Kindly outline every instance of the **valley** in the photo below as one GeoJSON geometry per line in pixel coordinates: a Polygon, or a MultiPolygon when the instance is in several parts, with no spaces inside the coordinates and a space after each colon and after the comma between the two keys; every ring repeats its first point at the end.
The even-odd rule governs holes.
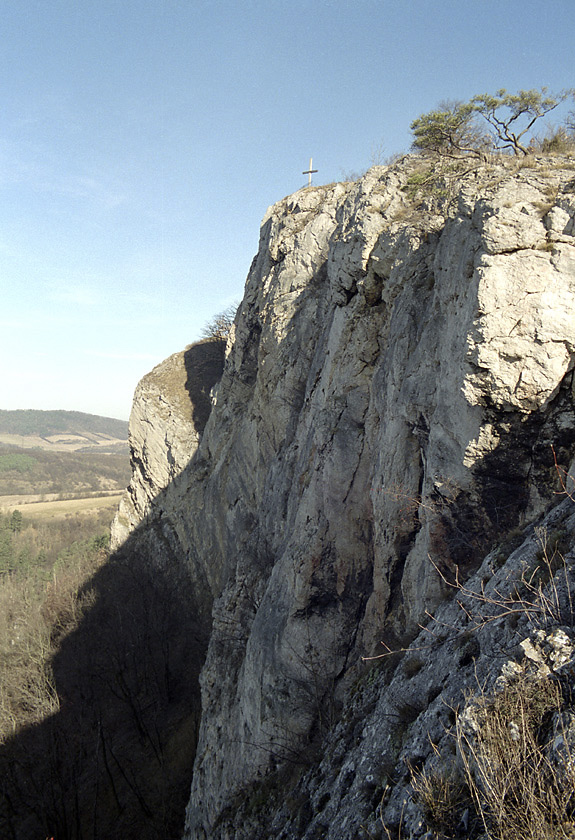
{"type": "Polygon", "coordinates": [[[127,425],[120,421],[72,412],[0,411],[0,508],[18,504],[35,503],[90,496],[106,497],[120,494],[129,483],[130,475],[127,435],[127,425]]]}

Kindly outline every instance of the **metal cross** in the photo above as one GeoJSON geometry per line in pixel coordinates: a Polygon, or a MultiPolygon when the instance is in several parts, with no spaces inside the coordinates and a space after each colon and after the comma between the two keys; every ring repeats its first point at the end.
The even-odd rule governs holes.
{"type": "Polygon", "coordinates": [[[312,180],[312,174],[317,172],[319,170],[314,170],[312,167],[312,159],[310,156],[309,168],[308,170],[303,172],[302,174],[308,174],[308,186],[311,186],[312,180]]]}

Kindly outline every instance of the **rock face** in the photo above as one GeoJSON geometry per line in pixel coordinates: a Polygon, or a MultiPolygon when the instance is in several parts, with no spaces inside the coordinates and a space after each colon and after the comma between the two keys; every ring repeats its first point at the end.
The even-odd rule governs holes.
{"type": "MultiPolygon", "coordinates": [[[[573,367],[575,351],[575,168],[571,159],[531,160],[528,167],[507,159],[437,180],[421,194],[425,159],[408,157],[391,167],[374,167],[359,182],[303,189],[270,208],[263,221],[258,254],[252,264],[207,422],[197,422],[197,397],[210,391],[190,358],[172,357],[139,384],[131,420],[134,478],[114,528],[117,545],[130,534],[159,566],[184,558],[198,596],[196,609],[210,638],[201,677],[202,715],[185,837],[189,839],[244,837],[233,815],[255,783],[304,758],[330,734],[366,655],[413,640],[423,616],[444,601],[456,566],[463,579],[480,566],[486,554],[512,530],[536,520],[557,497],[556,460],[567,467],[575,450],[573,367]],[[195,371],[196,392],[186,388],[183,369],[195,371]]],[[[307,791],[306,806],[282,837],[350,837],[352,815],[330,800],[329,819],[320,820],[321,807],[307,791]]],[[[254,838],[262,827],[244,809],[241,816],[254,838]]],[[[382,712],[378,745],[386,738],[382,712]]]]}
{"type": "MultiPolygon", "coordinates": [[[[575,503],[566,498],[523,536],[516,534],[488,555],[477,573],[439,606],[407,650],[369,662],[346,696],[343,712],[334,716],[319,748],[291,755],[281,769],[249,788],[223,812],[211,836],[248,840],[254,837],[277,837],[292,840],[348,840],[357,837],[435,840],[440,837],[485,840],[485,826],[466,788],[465,760],[488,754],[496,728],[491,717],[488,737],[482,737],[488,715],[504,690],[503,702],[529,717],[529,692],[541,707],[548,692],[558,692],[557,703],[551,704],[553,735],[545,734],[552,750],[564,753],[557,776],[560,801],[569,802],[575,771],[572,748],[575,743],[575,716],[572,705],[575,686],[575,614],[573,609],[575,552],[575,503]],[[548,561],[559,568],[548,591],[541,598],[536,587],[525,586],[541,571],[548,571],[548,561]],[[522,600],[517,599],[517,586],[524,586],[522,600]],[[561,692],[568,699],[562,710],[561,692]]],[[[488,809],[489,796],[480,796],[484,815],[494,831],[488,835],[506,837],[546,813],[524,794],[521,826],[501,807],[505,791],[509,800],[512,782],[533,791],[546,770],[543,748],[521,763],[511,750],[496,774],[491,760],[484,771],[491,797],[497,798],[495,809],[488,809]]],[[[499,718],[503,730],[521,743],[541,734],[511,714],[499,718]]],[[[567,828],[571,821],[555,809],[553,820],[567,828]]],[[[328,718],[331,710],[326,702],[324,713],[328,718]]],[[[529,836],[526,830],[513,836],[529,836]]]]}
{"type": "Polygon", "coordinates": [[[141,380],[136,389],[130,419],[130,438],[132,477],[128,490],[123,498],[113,526],[112,547],[117,548],[142,521],[154,519],[158,496],[164,491],[169,492],[174,481],[189,463],[197,447],[211,409],[210,390],[220,378],[223,369],[225,341],[210,339],[192,345],[182,352],[174,354],[160,364],[141,380]]]}

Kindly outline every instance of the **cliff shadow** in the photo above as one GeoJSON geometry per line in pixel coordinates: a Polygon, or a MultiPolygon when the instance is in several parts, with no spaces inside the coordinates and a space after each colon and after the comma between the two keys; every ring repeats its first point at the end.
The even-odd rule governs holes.
{"type": "Polygon", "coordinates": [[[139,530],[84,585],[77,596],[77,604],[89,604],[76,624],[64,615],[64,604],[51,625],[56,652],[51,662],[53,689],[60,701],[57,713],[21,731],[0,746],[0,837],[10,840],[52,837],[56,840],[173,840],[182,836],[185,809],[189,794],[200,713],[198,677],[208,642],[193,610],[194,596],[185,565],[171,556],[156,566],[142,549],[139,530]]]}
{"type": "Polygon", "coordinates": [[[203,432],[211,410],[211,390],[221,377],[225,358],[226,340],[214,337],[188,346],[184,352],[184,364],[186,376],[185,388],[189,396],[192,407],[192,416],[195,427],[199,434],[203,432]]]}
{"type": "MultiPolygon", "coordinates": [[[[0,837],[13,840],[49,837],[64,840],[180,840],[183,832],[200,718],[199,674],[204,661],[208,638],[206,599],[192,580],[186,561],[175,553],[151,513],[70,600],[52,587],[42,607],[43,614],[50,613],[51,649],[56,651],[44,664],[47,690],[57,699],[58,712],[23,729],[0,746],[0,837]]],[[[222,374],[226,342],[214,337],[188,346],[183,355],[185,378],[178,386],[189,398],[195,429],[201,434],[211,411],[211,390],[222,374]]],[[[153,501],[150,508],[161,511],[169,485],[153,501]]]]}

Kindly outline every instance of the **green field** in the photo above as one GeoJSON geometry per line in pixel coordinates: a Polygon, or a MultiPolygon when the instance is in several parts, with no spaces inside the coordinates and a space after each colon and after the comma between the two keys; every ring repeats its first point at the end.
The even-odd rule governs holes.
{"type": "Polygon", "coordinates": [[[61,494],[67,497],[89,494],[103,494],[111,491],[120,492],[126,487],[130,479],[130,468],[127,450],[119,454],[106,453],[95,450],[88,452],[65,452],[24,449],[0,445],[0,496],[27,495],[48,495],[61,494]]]}

